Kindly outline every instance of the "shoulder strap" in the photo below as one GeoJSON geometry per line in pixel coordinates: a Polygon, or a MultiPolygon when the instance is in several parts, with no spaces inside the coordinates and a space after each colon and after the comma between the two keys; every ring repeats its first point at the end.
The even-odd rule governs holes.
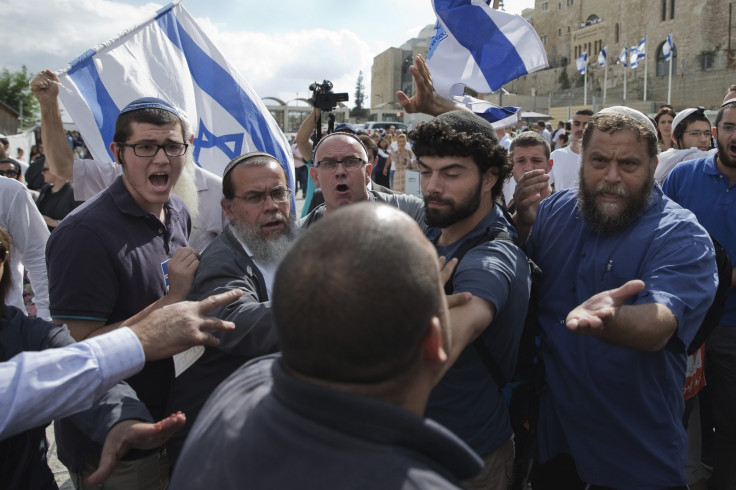
{"type": "MultiPolygon", "coordinates": [[[[472,344],[489,373],[500,391],[508,382],[501,369],[496,362],[487,346],[482,341],[480,336],[474,340],[472,344]]],[[[514,241],[508,233],[498,230],[494,231],[487,229],[484,233],[474,239],[468,240],[462,244],[453,258],[457,258],[459,262],[467,252],[481,244],[498,239],[508,241],[513,243],[514,241]]],[[[454,292],[453,282],[455,271],[453,271],[452,275],[445,284],[445,291],[448,295],[454,292]]]]}

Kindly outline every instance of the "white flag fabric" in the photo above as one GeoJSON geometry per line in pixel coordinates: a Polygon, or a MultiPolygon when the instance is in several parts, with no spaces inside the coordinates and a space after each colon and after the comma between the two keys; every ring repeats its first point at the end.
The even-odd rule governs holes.
{"type": "Polygon", "coordinates": [[[583,52],[580,57],[576,58],[576,63],[577,69],[581,75],[585,73],[587,65],[587,52],[583,52]]]}
{"type": "Polygon", "coordinates": [[[109,162],[115,158],[107,150],[113,137],[115,122],[121,108],[139,97],[158,97],[183,110],[187,115],[195,137],[192,149],[195,163],[219,176],[230,160],[249,151],[263,151],[276,157],[287,171],[289,185],[293,188],[293,158],[288,141],[272,116],[245,78],[233,67],[178,1],[158,11],[153,19],[120,34],[117,38],[91,49],[58,73],[64,88],[60,92],[60,98],[79,129],[94,159],[109,162]]]}
{"type": "Polygon", "coordinates": [[[671,55],[673,47],[672,41],[671,39],[671,35],[668,34],[665,42],[663,45],[662,50],[665,60],[669,62],[671,55]]]}
{"type": "Polygon", "coordinates": [[[497,90],[507,83],[519,77],[547,67],[548,63],[544,47],[537,33],[523,17],[490,8],[484,0],[432,0],[437,19],[434,36],[430,44],[427,60],[437,94],[447,98],[464,93],[464,85],[480,93],[487,93],[497,90]]]}
{"type": "Polygon", "coordinates": [[[638,52],[636,47],[632,47],[630,51],[630,67],[633,69],[637,67],[638,65],[638,52]]]}
{"type": "Polygon", "coordinates": [[[465,94],[460,96],[454,96],[452,100],[463,105],[477,115],[491,123],[495,129],[501,129],[515,124],[521,120],[521,108],[512,106],[498,106],[487,101],[478,99],[465,94]]]}
{"type": "Polygon", "coordinates": [[[623,64],[624,67],[627,67],[628,55],[628,49],[625,45],[621,52],[617,61],[617,64],[623,64]]]}
{"type": "Polygon", "coordinates": [[[598,58],[598,62],[601,67],[605,66],[606,64],[607,50],[607,46],[604,46],[599,53],[598,58]]]}
{"type": "Polygon", "coordinates": [[[639,60],[645,58],[646,54],[646,37],[644,37],[639,43],[637,47],[637,56],[639,60]]]}

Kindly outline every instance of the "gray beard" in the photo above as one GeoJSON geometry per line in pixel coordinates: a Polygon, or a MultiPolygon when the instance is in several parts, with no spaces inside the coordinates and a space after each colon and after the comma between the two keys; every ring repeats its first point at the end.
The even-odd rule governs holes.
{"type": "Polygon", "coordinates": [[[295,230],[294,221],[289,219],[287,222],[287,228],[283,234],[276,238],[270,239],[264,238],[257,228],[243,223],[239,223],[231,222],[231,226],[235,234],[241,241],[247,245],[255,261],[264,264],[275,264],[279,263],[290,249],[295,236],[295,230]]]}

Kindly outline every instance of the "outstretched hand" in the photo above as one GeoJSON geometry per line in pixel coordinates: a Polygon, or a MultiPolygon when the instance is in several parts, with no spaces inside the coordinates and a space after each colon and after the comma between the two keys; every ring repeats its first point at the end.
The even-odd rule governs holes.
{"type": "MultiPolygon", "coordinates": [[[[448,262],[444,256],[438,258],[440,269],[440,280],[442,284],[445,284],[451,277],[458,263],[458,259],[454,258],[449,261],[448,262]]],[[[448,309],[451,309],[455,307],[461,306],[469,302],[472,298],[472,294],[468,292],[463,292],[450,295],[447,296],[448,309]]]]}
{"type": "Polygon", "coordinates": [[[454,110],[467,108],[450,100],[444,98],[435,92],[430,71],[425,60],[420,55],[416,55],[415,60],[415,64],[410,66],[409,69],[414,79],[416,86],[416,93],[410,98],[403,92],[399,90],[396,94],[399,102],[407,113],[423,113],[435,116],[454,110]]]}
{"type": "Polygon", "coordinates": [[[119,460],[131,449],[139,449],[144,450],[157,448],[162,445],[179,429],[186,423],[186,416],[179,412],[153,424],[135,420],[125,420],[112,427],[108,433],[104,443],[98,469],[85,480],[88,485],[99,485],[110,476],[119,460]]]}
{"type": "Polygon", "coordinates": [[[616,315],[620,307],[625,303],[627,299],[641,292],[645,286],[644,282],[640,280],[630,280],[618,288],[596,294],[571,311],[566,318],[566,325],[569,330],[582,335],[598,335],[604,330],[606,323],[616,315]]]}
{"type": "Polygon", "coordinates": [[[219,339],[212,335],[211,331],[230,330],[236,328],[232,322],[224,321],[218,318],[205,316],[209,313],[234,301],[243,294],[241,290],[235,289],[226,292],[211,296],[201,301],[192,301],[180,302],[152,312],[135,322],[127,324],[138,336],[148,361],[167,358],[196,345],[219,346],[219,339]]]}

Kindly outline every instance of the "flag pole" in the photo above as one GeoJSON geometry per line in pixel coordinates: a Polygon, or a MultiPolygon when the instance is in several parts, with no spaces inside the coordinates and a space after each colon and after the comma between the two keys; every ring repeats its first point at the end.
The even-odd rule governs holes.
{"type": "Polygon", "coordinates": [[[588,73],[587,66],[587,59],[585,60],[584,75],[584,103],[583,105],[587,106],[587,85],[588,87],[587,78],[588,73]]]}
{"type": "Polygon", "coordinates": [[[624,107],[626,105],[627,93],[627,70],[629,59],[629,52],[627,42],[625,42],[626,56],[624,63],[623,70],[624,68],[624,82],[623,99],[623,103],[624,107]]]}
{"type": "MultiPolygon", "coordinates": [[[[667,104],[670,105],[671,103],[671,89],[672,71],[672,67],[674,55],[674,51],[673,46],[670,45],[669,49],[670,51],[669,56],[668,79],[668,87],[667,104]]],[[[670,38],[668,41],[672,40],[670,38]]]]}
{"type": "Polygon", "coordinates": [[[672,71],[673,55],[671,51],[670,56],[668,72],[668,87],[667,104],[670,105],[671,103],[671,91],[672,71]]]}
{"type": "Polygon", "coordinates": [[[607,91],[607,80],[608,64],[607,60],[608,54],[608,52],[606,52],[606,56],[604,68],[604,78],[603,99],[603,106],[605,107],[606,103],[607,91]]]}
{"type": "Polygon", "coordinates": [[[647,100],[647,94],[648,64],[648,57],[646,54],[646,50],[648,42],[647,36],[645,33],[645,51],[644,55],[645,63],[644,72],[645,70],[644,77],[644,84],[643,101],[646,102],[647,100]]]}

